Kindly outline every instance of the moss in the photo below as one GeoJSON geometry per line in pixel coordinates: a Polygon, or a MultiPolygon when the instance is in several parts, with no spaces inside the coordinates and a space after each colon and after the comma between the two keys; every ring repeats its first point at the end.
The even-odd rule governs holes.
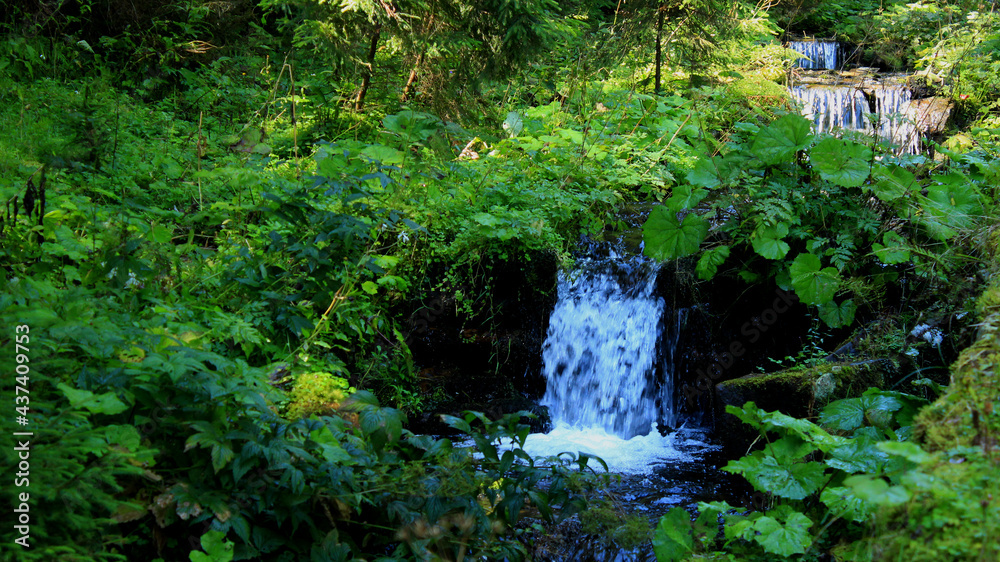
{"type": "Polygon", "coordinates": [[[612,538],[617,545],[626,550],[631,550],[649,541],[651,537],[651,529],[648,519],[640,515],[625,515],[609,501],[605,500],[599,503],[590,505],[587,510],[580,514],[581,529],[588,534],[612,538]]]}
{"type": "Polygon", "coordinates": [[[899,509],[881,514],[878,534],[869,542],[879,545],[879,558],[917,562],[937,560],[1000,560],[1000,482],[995,478],[1000,471],[1000,324],[1000,280],[996,280],[977,300],[977,314],[981,320],[977,340],[963,351],[951,367],[951,383],[944,394],[930,406],[921,411],[915,420],[914,437],[926,451],[939,453],[932,462],[919,467],[902,477],[913,494],[912,499],[899,509]]]}
{"type": "Polygon", "coordinates": [[[729,451],[742,453],[757,435],[756,431],[742,423],[734,416],[725,413],[725,406],[730,405],[741,407],[748,401],[754,401],[758,407],[768,411],[778,411],[797,418],[814,418],[822,407],[831,401],[843,398],[859,396],[870,387],[881,387],[888,376],[895,372],[895,364],[885,359],[843,364],[825,363],[810,367],[798,367],[774,373],[750,375],[716,384],[718,436],[722,437],[729,451]]]}
{"type": "Polygon", "coordinates": [[[291,401],[287,409],[287,415],[291,420],[316,414],[321,415],[333,413],[352,390],[347,380],[327,372],[309,372],[298,375],[291,392],[291,401]]]}

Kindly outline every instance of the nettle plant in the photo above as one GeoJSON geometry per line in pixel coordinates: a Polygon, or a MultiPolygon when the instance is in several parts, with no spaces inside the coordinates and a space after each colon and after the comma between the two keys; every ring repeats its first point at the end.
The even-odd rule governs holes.
{"type": "Polygon", "coordinates": [[[902,393],[870,389],[860,397],[835,401],[824,408],[817,423],[776,412],[764,412],[751,401],[742,408],[727,405],[727,412],[759,430],[763,448],[728,464],[723,470],[743,476],[765,499],[761,511],[747,511],[724,502],[699,503],[700,515],[693,524],[683,508],[675,508],[662,518],[653,538],[654,550],[660,562],[681,560],[723,546],[728,552],[741,554],[740,560],[767,560],[823,552],[838,544],[853,551],[862,548],[866,530],[880,508],[906,503],[910,498],[911,470],[930,456],[916,444],[907,442],[915,414],[928,402],[922,398],[902,393]],[[718,537],[718,516],[723,515],[724,532],[718,537]]]}
{"type": "Polygon", "coordinates": [[[653,209],[644,227],[645,253],[661,261],[699,253],[696,269],[699,278],[707,281],[720,272],[736,249],[749,256],[725,271],[751,283],[770,277],[784,290],[793,290],[804,303],[817,306],[820,318],[831,327],[849,326],[853,321],[859,303],[897,280],[901,270],[911,264],[918,276],[944,282],[957,265],[959,254],[951,248],[961,232],[969,230],[983,214],[983,199],[973,177],[956,172],[919,176],[905,166],[927,162],[923,156],[894,157],[859,142],[810,132],[810,122],[800,115],[786,114],[765,127],[741,123],[744,137],[736,139],[725,154],[701,159],[663,205],[653,209]]]}

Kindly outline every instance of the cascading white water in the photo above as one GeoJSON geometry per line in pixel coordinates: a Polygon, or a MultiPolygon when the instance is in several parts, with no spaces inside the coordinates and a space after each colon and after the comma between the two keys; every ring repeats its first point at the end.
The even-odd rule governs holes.
{"type": "Polygon", "coordinates": [[[801,58],[796,61],[795,66],[805,69],[812,70],[816,70],[837,69],[840,62],[840,46],[838,42],[816,41],[793,41],[788,43],[788,48],[801,53],[805,58],[801,58]]]}
{"type": "Polygon", "coordinates": [[[640,263],[629,269],[640,269],[637,280],[630,279],[628,274],[635,271],[615,272],[603,269],[579,272],[575,275],[561,275],[558,301],[551,315],[547,336],[543,349],[544,373],[548,386],[542,404],[548,406],[554,424],[599,428],[625,439],[650,433],[658,417],[655,369],[661,318],[665,304],[662,298],[654,295],[656,273],[654,268],[640,263]]]}
{"type": "Polygon", "coordinates": [[[541,403],[549,408],[553,427],[549,433],[530,435],[524,449],[532,455],[545,456],[566,452],[583,452],[601,457],[616,472],[647,472],[655,460],[687,458],[673,447],[673,436],[663,436],[657,431],[656,422],[674,424],[672,368],[683,315],[670,311],[665,322],[666,305],[663,298],[655,294],[656,271],[652,264],[641,258],[622,259],[613,257],[607,260],[583,260],[577,273],[560,274],[557,303],[551,314],[547,336],[542,350],[547,388],[541,403]]]}
{"type": "Polygon", "coordinates": [[[791,88],[792,97],[803,104],[803,115],[814,122],[814,131],[818,133],[829,132],[836,129],[844,129],[864,131],[870,127],[868,102],[862,90],[848,86],[798,86],[791,88]]]}
{"type": "Polygon", "coordinates": [[[900,146],[903,152],[913,154],[920,153],[920,135],[910,109],[911,105],[912,93],[909,89],[899,85],[887,85],[875,89],[876,111],[879,116],[877,127],[877,131],[879,139],[889,139],[892,143],[900,146]]]}
{"type": "Polygon", "coordinates": [[[872,88],[875,100],[875,113],[871,112],[868,99],[859,85],[811,85],[795,86],[790,89],[792,97],[803,104],[803,115],[812,121],[816,133],[832,132],[838,129],[858,131],[876,135],[881,140],[888,140],[900,147],[899,152],[914,154],[920,152],[920,135],[910,111],[910,100],[912,95],[909,89],[900,84],[886,83],[872,88]]]}

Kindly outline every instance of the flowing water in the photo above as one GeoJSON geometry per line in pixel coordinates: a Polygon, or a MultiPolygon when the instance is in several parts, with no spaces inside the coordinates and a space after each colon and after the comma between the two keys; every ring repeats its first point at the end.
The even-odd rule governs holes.
{"type": "Polygon", "coordinates": [[[547,456],[567,452],[582,452],[603,458],[613,473],[648,474],[664,464],[694,461],[699,451],[710,449],[701,434],[685,428],[673,433],[676,419],[673,390],[673,366],[684,318],[684,310],[672,310],[656,292],[656,266],[642,257],[623,257],[612,251],[610,257],[579,260],[577,271],[560,274],[557,303],[551,315],[547,336],[542,350],[547,387],[541,403],[549,408],[553,429],[548,433],[530,435],[524,449],[533,456],[547,456]]]}
{"type": "Polygon", "coordinates": [[[805,69],[812,70],[823,70],[836,69],[840,63],[841,55],[841,48],[839,42],[821,41],[793,41],[788,44],[788,48],[797,51],[807,58],[801,58],[796,61],[795,66],[805,69]]]}

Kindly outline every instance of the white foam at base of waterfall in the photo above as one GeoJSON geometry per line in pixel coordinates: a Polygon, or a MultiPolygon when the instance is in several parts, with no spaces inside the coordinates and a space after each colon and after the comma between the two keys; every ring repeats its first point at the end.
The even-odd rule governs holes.
{"type": "MultiPolygon", "coordinates": [[[[678,450],[674,446],[678,433],[662,436],[652,427],[649,433],[626,439],[594,427],[580,428],[558,423],[548,434],[532,434],[527,437],[523,450],[536,458],[555,456],[565,452],[576,454],[580,452],[599,457],[607,463],[610,472],[630,474],[644,474],[651,473],[657,462],[690,460],[690,456],[678,450]]],[[[600,472],[604,468],[594,460],[588,464],[600,472]]]]}
{"type": "Polygon", "coordinates": [[[670,326],[663,324],[666,305],[663,298],[655,294],[657,268],[641,257],[627,258],[614,256],[605,260],[578,260],[580,269],[573,274],[560,274],[557,302],[551,315],[543,353],[546,392],[541,403],[549,408],[553,429],[546,434],[530,434],[523,449],[534,457],[547,457],[566,452],[584,453],[602,458],[612,472],[639,474],[648,473],[656,461],[685,460],[689,457],[674,447],[675,434],[664,436],[657,431],[656,423],[674,424],[671,368],[683,316],[682,312],[669,315],[670,326]]]}

